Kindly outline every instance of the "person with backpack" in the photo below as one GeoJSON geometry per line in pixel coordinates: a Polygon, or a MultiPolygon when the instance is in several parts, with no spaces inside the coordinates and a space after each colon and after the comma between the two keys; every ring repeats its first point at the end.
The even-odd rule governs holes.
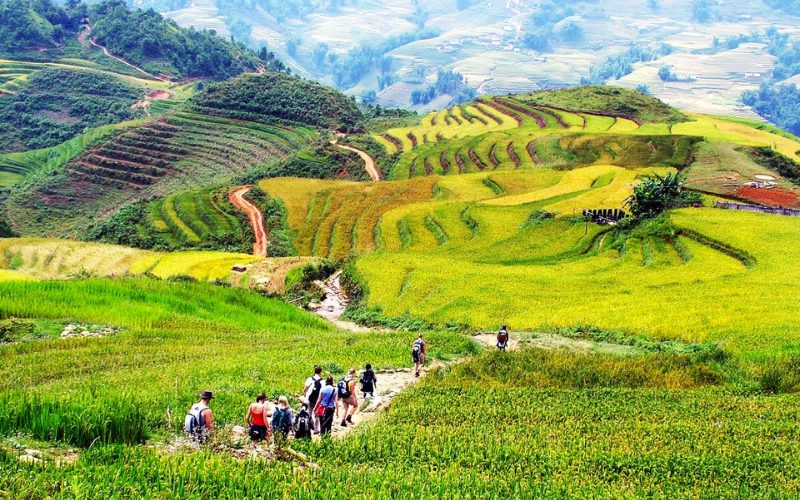
{"type": "Polygon", "coordinates": [[[308,404],[302,403],[300,412],[296,415],[294,428],[295,439],[311,439],[314,426],[311,414],[308,411],[308,404]]]}
{"type": "Polygon", "coordinates": [[[420,377],[420,371],[421,367],[424,367],[426,355],[426,350],[427,346],[423,339],[423,335],[421,332],[418,337],[414,342],[412,348],[412,360],[415,365],[415,373],[416,377],[420,377]]]}
{"type": "Polygon", "coordinates": [[[367,364],[360,380],[362,388],[363,399],[365,399],[369,396],[370,397],[374,397],[374,392],[376,389],[377,379],[373,370],[371,364],[367,364]]]}
{"type": "Polygon", "coordinates": [[[277,441],[285,441],[293,428],[294,427],[293,414],[286,396],[280,396],[278,400],[278,408],[273,415],[271,424],[274,437],[277,441]]]}
{"type": "Polygon", "coordinates": [[[266,403],[266,395],[262,392],[256,397],[256,401],[249,406],[246,421],[249,426],[249,434],[254,446],[256,446],[261,442],[268,439],[270,434],[268,413],[269,409],[266,403]]]}
{"type": "Polygon", "coordinates": [[[313,413],[321,418],[320,435],[330,435],[334,418],[334,413],[337,418],[339,414],[337,391],[337,387],[334,387],[334,380],[332,376],[326,378],[325,385],[320,392],[320,396],[314,409],[313,413]]]}
{"type": "Polygon", "coordinates": [[[214,394],[210,390],[206,390],[199,394],[200,401],[192,406],[185,418],[185,433],[195,442],[201,444],[206,442],[210,437],[213,431],[213,413],[209,406],[214,394]]]}
{"type": "Polygon", "coordinates": [[[501,351],[505,351],[508,345],[509,339],[510,337],[506,326],[504,324],[497,335],[497,348],[501,351]]]}
{"type": "MultiPolygon", "coordinates": [[[[314,370],[314,374],[306,379],[303,393],[309,408],[313,410],[316,406],[323,386],[322,367],[316,366],[314,370]]],[[[312,415],[312,420],[313,430],[316,434],[320,432],[320,419],[316,415],[312,415]]]]}
{"type": "Polygon", "coordinates": [[[353,425],[352,416],[358,408],[359,404],[357,398],[355,389],[356,377],[356,370],[351,368],[347,376],[344,377],[339,383],[337,387],[338,397],[342,402],[344,413],[341,425],[343,427],[347,427],[348,423],[353,425]]]}

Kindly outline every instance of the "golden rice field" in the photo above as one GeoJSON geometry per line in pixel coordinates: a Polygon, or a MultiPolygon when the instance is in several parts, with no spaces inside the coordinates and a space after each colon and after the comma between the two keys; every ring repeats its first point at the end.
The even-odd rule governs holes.
{"type": "Polygon", "coordinates": [[[381,308],[389,317],[410,314],[435,322],[464,322],[478,328],[494,328],[504,322],[516,329],[549,329],[581,324],[691,341],[722,340],[739,350],[750,351],[795,342],[800,321],[794,313],[794,291],[800,279],[795,239],[800,237],[800,219],[708,209],[686,209],[673,212],[664,227],[621,236],[606,228],[571,217],[584,209],[621,208],[638,177],[667,169],[626,169],[610,165],[595,165],[568,171],[548,169],[491,172],[387,182],[379,186],[294,180],[289,188],[282,179],[266,181],[261,185],[273,197],[287,196],[288,217],[302,254],[326,257],[359,256],[354,266],[369,290],[369,305],[381,308]],[[555,218],[541,217],[543,212],[554,212],[555,218]]]}
{"type": "Polygon", "coordinates": [[[226,280],[235,264],[251,264],[263,259],[250,255],[230,253],[193,251],[169,253],[160,253],[114,245],[61,240],[23,238],[19,239],[0,239],[0,280],[5,281],[17,279],[65,279],[78,277],[134,275],[148,273],[163,278],[184,275],[200,280],[226,280]]]}
{"type": "Polygon", "coordinates": [[[390,129],[372,136],[392,154],[401,153],[400,159],[391,173],[392,178],[399,179],[420,176],[548,166],[555,162],[570,162],[570,149],[574,149],[575,141],[610,141],[610,146],[596,146],[597,158],[589,161],[600,164],[607,163],[623,166],[684,166],[674,163],[690,159],[689,155],[647,159],[647,149],[634,154],[626,153],[631,141],[647,144],[657,137],[692,138],[718,143],[730,143],[749,146],[769,147],[796,161],[800,161],[800,143],[757,124],[698,114],[687,114],[685,122],[672,124],[639,122],[624,116],[604,116],[543,106],[535,106],[513,97],[481,99],[472,104],[431,113],[423,117],[417,126],[390,129]],[[562,144],[561,148],[552,148],[553,138],[572,137],[570,145],[562,144]]]}

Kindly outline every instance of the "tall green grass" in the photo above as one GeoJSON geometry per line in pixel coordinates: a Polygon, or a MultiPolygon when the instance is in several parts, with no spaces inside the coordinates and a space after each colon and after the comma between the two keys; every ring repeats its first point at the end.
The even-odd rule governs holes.
{"type": "MultiPolygon", "coordinates": [[[[201,389],[210,388],[217,394],[214,404],[219,424],[240,422],[243,411],[255,393],[266,391],[270,396],[299,394],[303,381],[315,364],[338,367],[338,373],[370,363],[377,367],[410,365],[409,347],[413,334],[360,335],[337,331],[321,320],[280,301],[264,298],[253,292],[198,283],[130,279],[65,282],[0,283],[0,318],[48,318],[121,326],[120,334],[100,339],[56,339],[0,346],[0,434],[26,433],[41,439],[53,439],[84,447],[97,443],[138,443],[155,434],[181,429],[184,414],[201,389]]],[[[433,334],[431,341],[433,357],[449,357],[474,350],[472,341],[454,334],[433,334]]]]}

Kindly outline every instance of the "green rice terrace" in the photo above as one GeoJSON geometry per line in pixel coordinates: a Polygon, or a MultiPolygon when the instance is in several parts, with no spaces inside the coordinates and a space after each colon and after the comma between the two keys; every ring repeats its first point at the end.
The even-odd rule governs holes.
{"type": "MultiPolygon", "coordinates": [[[[0,415],[0,498],[277,498],[792,497],[800,495],[800,398],[800,322],[796,299],[800,276],[800,139],[762,123],[682,112],[637,92],[607,86],[485,97],[423,116],[364,107],[326,86],[260,66],[188,82],[92,66],[63,69],[64,53],[51,61],[0,61],[0,110],[23,109],[49,142],[33,145],[35,133],[0,128],[0,136],[16,138],[0,157],[0,415]],[[333,436],[254,447],[244,427],[247,408],[262,390],[271,402],[284,394],[297,410],[304,381],[317,365],[336,380],[370,362],[377,372],[377,397],[362,405],[347,428],[335,421],[333,436]],[[213,390],[214,434],[201,446],[184,436],[184,416],[202,390],[213,390]],[[108,115],[89,107],[77,126],[79,96],[54,96],[55,75],[86,95],[103,94],[108,115]],[[428,345],[428,360],[419,379],[412,373],[411,344],[420,332],[428,345]],[[504,324],[512,332],[508,351],[495,349],[495,332],[504,324]]],[[[95,16],[114,11],[136,28],[158,14],[129,14],[122,4],[106,3],[90,12],[100,40],[150,69],[171,68],[183,76],[199,71],[178,61],[143,59],[134,42],[95,16]]]]}

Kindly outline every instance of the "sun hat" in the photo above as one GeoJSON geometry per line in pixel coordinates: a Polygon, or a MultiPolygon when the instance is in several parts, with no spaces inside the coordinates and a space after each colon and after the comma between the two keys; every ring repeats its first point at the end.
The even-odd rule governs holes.
{"type": "Polygon", "coordinates": [[[212,391],[206,390],[202,392],[201,392],[199,398],[205,400],[210,400],[213,398],[213,394],[212,391]]]}

